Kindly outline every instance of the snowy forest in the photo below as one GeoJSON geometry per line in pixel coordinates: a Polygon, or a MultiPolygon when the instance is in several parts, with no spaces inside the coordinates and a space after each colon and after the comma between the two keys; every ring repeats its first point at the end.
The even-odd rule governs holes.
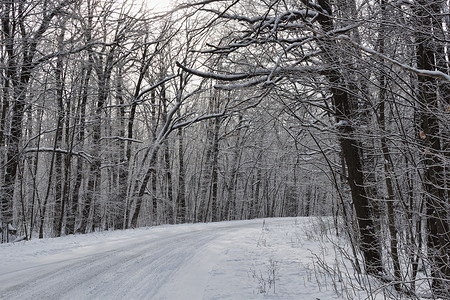
{"type": "Polygon", "coordinates": [[[447,298],[450,292],[450,107],[449,0],[211,0],[178,2],[166,10],[151,10],[144,2],[129,0],[1,0],[0,89],[0,214],[2,243],[11,242],[12,236],[29,239],[158,225],[291,216],[333,216],[337,235],[345,236],[352,246],[355,268],[377,277],[404,295],[413,295],[419,272],[426,272],[434,298],[447,298]]]}

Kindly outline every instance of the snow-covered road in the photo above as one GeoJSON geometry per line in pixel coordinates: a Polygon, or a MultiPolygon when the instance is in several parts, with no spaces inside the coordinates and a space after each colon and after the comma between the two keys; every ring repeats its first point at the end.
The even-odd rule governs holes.
{"type": "Polygon", "coordinates": [[[62,237],[57,239],[46,239],[0,245],[0,299],[198,299],[313,299],[317,296],[327,299],[335,298],[332,290],[319,291],[311,278],[312,274],[310,269],[312,244],[298,230],[308,220],[300,218],[275,219],[167,226],[62,237]],[[271,285],[271,274],[276,277],[271,285]]]}

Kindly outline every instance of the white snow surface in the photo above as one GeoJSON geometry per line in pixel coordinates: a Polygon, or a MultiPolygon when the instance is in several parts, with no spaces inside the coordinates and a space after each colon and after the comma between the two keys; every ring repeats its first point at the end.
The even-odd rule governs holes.
{"type": "Polygon", "coordinates": [[[0,299],[166,299],[170,300],[221,299],[296,299],[342,299],[335,294],[336,282],[317,265],[317,257],[328,257],[332,262],[335,258],[335,251],[325,249],[326,241],[320,241],[316,234],[322,225],[309,218],[280,218],[198,224],[168,225],[146,228],[66,236],[59,238],[25,241],[0,245],[0,299]]]}

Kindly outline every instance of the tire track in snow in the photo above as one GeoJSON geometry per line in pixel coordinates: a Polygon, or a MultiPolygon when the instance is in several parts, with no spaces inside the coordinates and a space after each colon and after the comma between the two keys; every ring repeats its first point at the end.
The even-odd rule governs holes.
{"type": "Polygon", "coordinates": [[[199,248],[216,239],[218,235],[212,229],[209,234],[205,235],[205,231],[196,231],[156,238],[151,237],[142,241],[137,241],[113,250],[104,250],[98,253],[78,258],[45,264],[26,269],[16,271],[19,279],[22,272],[24,280],[4,290],[0,290],[0,299],[120,299],[129,298],[149,299],[150,295],[155,294],[168,278],[193,256],[199,248]]]}

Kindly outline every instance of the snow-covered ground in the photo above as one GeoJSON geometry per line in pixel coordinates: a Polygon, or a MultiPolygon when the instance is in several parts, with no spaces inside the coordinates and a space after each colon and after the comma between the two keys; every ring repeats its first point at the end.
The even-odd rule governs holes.
{"type": "MultiPolygon", "coordinates": [[[[321,257],[331,261],[336,260],[332,248],[326,249],[327,242],[320,241],[320,232],[326,226],[309,218],[277,218],[273,219],[166,226],[68,236],[60,238],[26,241],[0,245],[0,299],[190,299],[293,299],[340,299],[334,291],[348,288],[341,280],[336,280],[326,274],[316,259],[321,257]]],[[[365,299],[364,293],[358,298],[365,299]]]]}

